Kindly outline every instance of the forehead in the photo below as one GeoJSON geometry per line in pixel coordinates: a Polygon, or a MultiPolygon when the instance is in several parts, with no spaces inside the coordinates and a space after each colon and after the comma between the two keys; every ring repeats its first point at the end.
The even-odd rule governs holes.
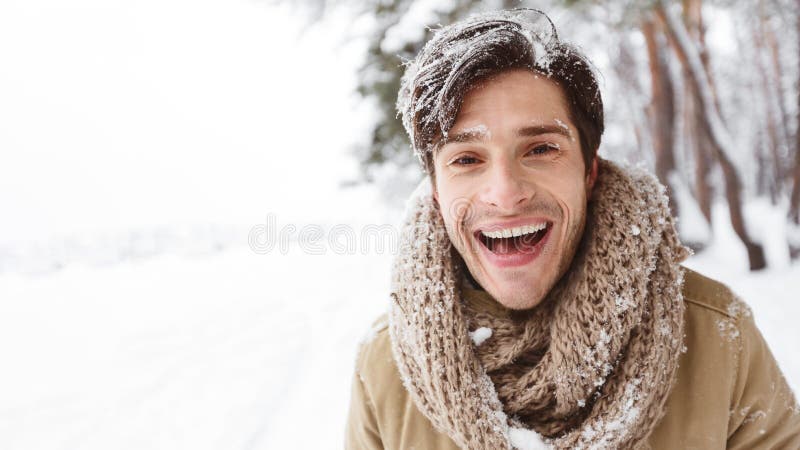
{"type": "Polygon", "coordinates": [[[557,118],[564,121],[569,117],[566,98],[561,87],[544,75],[527,69],[515,69],[481,80],[465,93],[453,127],[470,126],[465,123],[476,120],[484,122],[496,122],[500,119],[506,120],[514,118],[518,120],[551,120],[557,118]]]}

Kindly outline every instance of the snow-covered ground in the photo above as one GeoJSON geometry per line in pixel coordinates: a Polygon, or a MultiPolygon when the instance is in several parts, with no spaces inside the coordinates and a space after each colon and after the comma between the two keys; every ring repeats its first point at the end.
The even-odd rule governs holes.
{"type": "MultiPolygon", "coordinates": [[[[45,274],[5,273],[0,278],[0,449],[211,449],[340,448],[356,347],[373,319],[386,309],[391,254],[357,246],[347,255],[322,244],[323,254],[310,254],[295,241],[283,251],[258,254],[245,245],[246,234],[240,246],[200,256],[169,254],[102,267],[78,263],[45,274]]],[[[760,274],[749,274],[743,264],[730,264],[730,248],[737,249],[723,231],[709,251],[692,259],[689,265],[727,282],[752,305],[757,322],[796,392],[800,386],[800,366],[796,348],[800,333],[795,324],[800,311],[796,293],[800,290],[800,265],[776,267],[760,274]]]]}
{"type": "Polygon", "coordinates": [[[0,278],[0,400],[0,449],[222,449],[339,448],[348,393],[356,341],[385,304],[388,270],[385,256],[308,256],[296,246],[285,254],[257,255],[244,246],[214,256],[195,258],[167,255],[141,262],[102,268],[74,266],[43,277],[8,273],[0,278]]]}
{"type": "MultiPolygon", "coordinates": [[[[339,39],[354,24],[342,21],[303,32],[300,20],[269,2],[241,0],[75,0],[30,0],[0,2],[0,265],[0,449],[340,449],[356,346],[387,303],[392,238],[398,211],[384,209],[371,188],[339,189],[339,183],[353,176],[357,165],[347,153],[347,144],[364,131],[365,116],[351,96],[360,42],[339,39]],[[388,237],[382,251],[374,240],[359,239],[371,234],[388,237]]],[[[800,341],[799,317],[800,265],[790,266],[782,243],[782,210],[756,201],[747,210],[757,235],[766,240],[771,270],[752,275],[719,207],[714,244],[688,264],[727,283],[753,306],[756,320],[795,390],[800,389],[800,362],[794,345],[800,341]]]]}

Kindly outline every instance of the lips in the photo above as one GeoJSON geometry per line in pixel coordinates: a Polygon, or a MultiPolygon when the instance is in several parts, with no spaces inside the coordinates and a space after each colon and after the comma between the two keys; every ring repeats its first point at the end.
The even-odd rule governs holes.
{"type": "Polygon", "coordinates": [[[504,255],[512,253],[531,253],[536,246],[542,239],[547,232],[548,226],[531,233],[525,233],[518,236],[504,237],[488,237],[485,233],[479,232],[478,240],[490,251],[499,255],[504,255]]]}
{"type": "Polygon", "coordinates": [[[520,224],[506,226],[492,225],[478,229],[475,233],[475,238],[488,249],[494,253],[500,254],[519,253],[530,253],[536,245],[545,235],[550,230],[552,223],[548,221],[538,221],[534,223],[520,224]]]}
{"type": "Polygon", "coordinates": [[[515,226],[496,226],[486,227],[475,232],[475,239],[479,242],[483,254],[491,262],[498,266],[503,267],[517,266],[527,264],[534,260],[540,253],[546,242],[553,225],[550,221],[539,221],[533,224],[529,223],[515,226]]]}
{"type": "Polygon", "coordinates": [[[533,254],[537,249],[537,244],[539,244],[552,227],[551,222],[545,222],[535,225],[527,225],[518,227],[489,230],[478,230],[475,234],[476,239],[488,250],[492,253],[499,256],[509,256],[517,254],[533,254]]]}

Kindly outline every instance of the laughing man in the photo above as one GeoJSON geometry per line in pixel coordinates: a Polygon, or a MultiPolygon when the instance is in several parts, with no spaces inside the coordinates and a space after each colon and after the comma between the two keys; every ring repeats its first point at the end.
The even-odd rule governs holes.
{"type": "Polygon", "coordinates": [[[679,265],[689,253],[678,240],[663,188],[651,175],[600,159],[597,155],[603,129],[603,106],[595,75],[587,59],[573,47],[559,40],[545,15],[531,10],[485,13],[438,30],[405,72],[397,105],[414,148],[428,175],[409,201],[401,248],[393,267],[392,305],[387,317],[377,321],[373,337],[362,345],[356,367],[346,438],[347,449],[636,449],[800,449],[800,420],[797,403],[746,306],[724,286],[679,265]]]}

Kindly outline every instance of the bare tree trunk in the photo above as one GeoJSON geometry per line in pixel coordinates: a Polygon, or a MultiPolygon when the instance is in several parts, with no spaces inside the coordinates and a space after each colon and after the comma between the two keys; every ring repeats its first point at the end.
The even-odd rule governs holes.
{"type": "Polygon", "coordinates": [[[675,115],[674,92],[664,49],[661,39],[663,32],[657,28],[656,23],[651,19],[646,19],[642,25],[642,32],[646,40],[651,78],[651,103],[649,108],[655,158],[655,172],[662,184],[666,186],[669,199],[669,203],[673,216],[678,217],[678,205],[674,198],[671,175],[675,171],[676,167],[674,152],[674,123],[675,115]]]}
{"type": "Polygon", "coordinates": [[[699,125],[701,121],[698,117],[701,113],[694,96],[690,95],[692,88],[686,85],[686,119],[687,123],[691,128],[689,132],[693,137],[694,143],[695,178],[694,177],[695,191],[695,196],[700,210],[710,227],[712,228],[713,221],[711,211],[713,192],[709,180],[711,170],[713,162],[713,158],[708,150],[710,146],[706,134],[699,125]]]}
{"type": "MultiPolygon", "coordinates": [[[[799,107],[797,115],[798,125],[795,138],[793,178],[793,186],[790,199],[789,218],[790,224],[800,228],[800,109],[799,107]]],[[[800,257],[800,243],[794,242],[790,242],[790,254],[793,260],[800,257]]],[[[800,42],[800,0],[796,0],[798,14],[796,18],[797,22],[797,27],[798,39],[800,42]]],[[[798,106],[800,107],[800,81],[799,79],[798,98],[798,106]]]]}
{"type": "MultiPolygon", "coordinates": [[[[768,193],[770,181],[767,172],[767,163],[765,160],[764,149],[763,145],[758,144],[754,149],[755,153],[756,169],[756,196],[763,196],[768,193]]],[[[757,142],[760,142],[760,138],[757,138],[757,142]]]]}
{"type": "Polygon", "coordinates": [[[744,217],[742,213],[741,184],[739,176],[725,150],[734,147],[714,102],[707,72],[703,67],[696,45],[691,42],[683,22],[672,13],[664,0],[662,0],[655,9],[666,25],[674,48],[682,63],[688,70],[690,83],[694,90],[701,107],[702,126],[710,138],[711,147],[721,166],[725,181],[726,197],[728,201],[731,221],[734,230],[746,247],[751,270],[760,270],[767,266],[762,246],[752,240],[747,231],[744,217]]]}

